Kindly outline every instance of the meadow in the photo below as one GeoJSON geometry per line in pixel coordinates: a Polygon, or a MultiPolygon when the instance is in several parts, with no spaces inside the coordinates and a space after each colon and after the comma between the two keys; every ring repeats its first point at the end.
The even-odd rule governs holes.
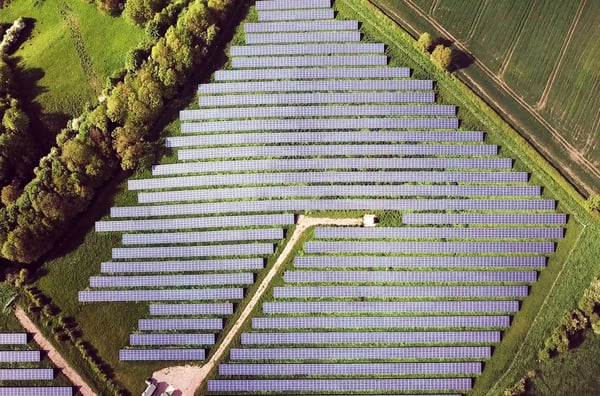
{"type": "Polygon", "coordinates": [[[600,15],[600,3],[587,1],[543,3],[510,1],[498,2],[434,0],[373,0],[371,1],[416,36],[425,30],[452,43],[455,38],[472,54],[477,63],[466,62],[456,74],[508,120],[558,168],[566,168],[562,173],[586,195],[600,191],[598,168],[600,164],[600,147],[598,143],[600,130],[598,111],[600,100],[595,94],[600,86],[600,78],[597,72],[600,32],[595,23],[600,15]],[[454,37],[444,37],[427,18],[434,20],[454,37]],[[567,142],[573,147],[568,149],[549,132],[558,133],[563,143],[567,142]],[[574,152],[579,153],[583,158],[577,158],[574,152]]]}
{"type": "Polygon", "coordinates": [[[116,70],[124,66],[127,52],[138,45],[145,35],[143,29],[128,23],[122,18],[101,14],[93,3],[80,1],[73,2],[61,1],[41,1],[32,6],[33,1],[17,0],[11,2],[0,11],[0,23],[9,23],[22,16],[32,29],[23,44],[12,55],[17,58],[26,78],[25,84],[31,100],[35,100],[41,107],[42,112],[47,115],[60,115],[61,119],[78,116],[88,103],[95,103],[103,88],[106,78],[116,70]]]}

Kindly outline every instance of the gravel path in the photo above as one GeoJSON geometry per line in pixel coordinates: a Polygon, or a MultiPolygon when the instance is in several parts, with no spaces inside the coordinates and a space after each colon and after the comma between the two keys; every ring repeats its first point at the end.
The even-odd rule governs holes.
{"type": "Polygon", "coordinates": [[[89,386],[80,376],[62,357],[50,342],[44,337],[35,324],[31,321],[22,308],[18,307],[15,311],[15,315],[22,326],[27,332],[33,334],[34,341],[46,352],[48,357],[61,372],[70,380],[83,396],[92,396],[96,395],[89,386]]]}

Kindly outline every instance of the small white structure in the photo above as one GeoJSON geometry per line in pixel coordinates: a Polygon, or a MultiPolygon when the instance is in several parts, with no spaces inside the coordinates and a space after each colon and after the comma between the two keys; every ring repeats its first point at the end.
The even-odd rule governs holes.
{"type": "Polygon", "coordinates": [[[362,223],[363,221],[363,227],[375,227],[376,225],[376,219],[377,219],[376,215],[372,214],[365,214],[364,213],[362,223]]]}
{"type": "Polygon", "coordinates": [[[142,394],[142,396],[152,396],[156,390],[157,388],[156,384],[154,379],[150,378],[149,378],[145,380],[145,383],[148,385],[142,394]]]}

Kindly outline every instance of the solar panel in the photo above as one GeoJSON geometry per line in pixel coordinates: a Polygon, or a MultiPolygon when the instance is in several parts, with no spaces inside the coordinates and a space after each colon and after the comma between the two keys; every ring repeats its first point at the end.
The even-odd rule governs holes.
{"type": "MultiPolygon", "coordinates": [[[[451,105],[350,105],[344,106],[333,105],[329,106],[288,106],[266,107],[255,108],[253,107],[219,108],[192,110],[185,110],[180,112],[180,117],[181,121],[196,120],[215,119],[238,118],[260,118],[307,117],[330,116],[334,117],[349,116],[378,116],[401,115],[444,116],[454,116],[456,113],[456,107],[451,105]]],[[[492,154],[496,154],[495,150],[492,154]]]]}
{"type": "Polygon", "coordinates": [[[4,363],[5,362],[11,363],[14,362],[39,362],[41,356],[39,351],[0,351],[0,362],[4,363]]]}
{"type": "Polygon", "coordinates": [[[90,287],[104,287],[108,288],[127,287],[153,287],[176,286],[195,286],[218,285],[235,285],[252,284],[255,276],[251,273],[227,273],[225,274],[184,275],[157,275],[135,276],[94,276],[90,277],[90,287]]]}
{"type": "Polygon", "coordinates": [[[34,380],[54,380],[54,369],[50,368],[49,369],[39,368],[10,368],[8,369],[0,369],[0,381],[11,381],[34,380]]]}
{"type": "Polygon", "coordinates": [[[378,129],[382,128],[397,129],[458,129],[458,120],[454,118],[406,118],[340,118],[332,119],[328,118],[322,119],[313,118],[309,119],[257,119],[241,121],[216,121],[183,123],[181,127],[181,133],[200,133],[242,131],[281,130],[309,130],[332,129],[378,129]]]}
{"type": "Polygon", "coordinates": [[[130,334],[130,344],[134,346],[147,345],[213,345],[215,342],[215,334],[162,334],[158,333],[156,334],[130,334]]]}
{"type": "Polygon", "coordinates": [[[196,318],[192,319],[140,319],[138,322],[138,326],[140,330],[152,330],[156,331],[167,330],[221,330],[223,327],[223,320],[220,318],[196,318]]]}
{"type": "Polygon", "coordinates": [[[361,33],[358,31],[334,31],[330,32],[289,32],[281,33],[277,32],[273,33],[246,33],[245,36],[246,44],[263,44],[286,43],[312,43],[335,42],[359,42],[361,39],[361,33]]]}
{"type": "Polygon", "coordinates": [[[563,238],[563,228],[465,228],[417,227],[388,227],[366,228],[326,227],[319,227],[315,229],[315,237],[320,239],[329,238],[341,239],[346,238],[372,239],[379,238],[563,238]]]}
{"type": "Polygon", "coordinates": [[[300,56],[284,56],[268,57],[264,56],[258,57],[233,57],[231,63],[232,67],[237,69],[254,68],[300,67],[326,67],[349,66],[383,66],[387,65],[387,56],[383,55],[359,55],[357,56],[341,55],[317,56],[305,55],[300,56]]]}
{"type": "Polygon", "coordinates": [[[245,230],[235,230],[215,231],[193,232],[165,233],[124,234],[122,241],[124,245],[134,244],[144,244],[142,245],[157,244],[192,243],[203,242],[240,241],[276,240],[283,239],[284,233],[282,229],[249,229],[245,230]]]}
{"type": "Polygon", "coordinates": [[[334,11],[331,9],[312,9],[310,10],[296,10],[274,11],[260,11],[258,14],[258,22],[269,21],[280,21],[303,20],[309,20],[334,19],[334,11]]]}
{"type": "Polygon", "coordinates": [[[341,92],[335,93],[292,93],[280,94],[220,95],[204,95],[200,96],[199,101],[200,106],[212,107],[223,106],[260,105],[297,104],[323,104],[346,103],[402,103],[406,102],[419,103],[426,102],[431,103],[435,101],[435,93],[428,91],[416,91],[412,92],[378,92],[374,93],[366,92],[345,93],[341,92]]]}
{"type": "MultiPolygon", "coordinates": [[[[139,203],[150,203],[219,200],[287,197],[373,197],[454,196],[466,197],[473,196],[532,196],[539,195],[540,189],[536,187],[526,186],[470,186],[424,185],[342,185],[320,186],[306,186],[249,187],[236,188],[198,189],[139,193],[138,198],[139,203]]],[[[196,233],[195,235],[159,235],[147,238],[148,242],[144,242],[147,237],[128,237],[128,241],[136,239],[138,244],[167,243],[183,243],[186,239],[203,238],[196,233]]],[[[255,238],[248,232],[243,238],[241,234],[237,239],[235,234],[231,231],[231,237],[221,236],[225,240],[231,241],[275,239],[282,239],[274,235],[282,235],[284,230],[277,230],[279,234],[257,234],[255,238]]]]}
{"type": "Polygon", "coordinates": [[[478,359],[491,357],[491,347],[451,347],[445,346],[443,347],[387,347],[383,348],[369,347],[364,348],[356,347],[350,347],[338,348],[334,347],[324,348],[253,348],[249,349],[231,348],[230,353],[230,360],[288,360],[301,359],[308,360],[339,359],[412,359],[416,358],[423,359],[434,359],[465,358],[478,359]]]}
{"type": "Polygon", "coordinates": [[[236,376],[284,376],[313,375],[317,376],[326,375],[336,376],[359,375],[414,375],[437,374],[480,374],[482,369],[480,362],[469,362],[435,363],[430,362],[426,363],[302,363],[263,363],[259,364],[245,363],[219,364],[219,375],[236,376]]]}
{"type": "Polygon", "coordinates": [[[305,159],[238,160],[182,163],[155,165],[152,170],[154,175],[163,175],[204,172],[223,172],[259,170],[289,170],[328,169],[444,169],[448,168],[455,169],[506,169],[512,167],[512,160],[503,158],[311,158],[305,159]]]}
{"type": "Polygon", "coordinates": [[[249,33],[286,32],[301,31],[323,31],[346,30],[357,30],[359,26],[358,21],[354,20],[320,20],[322,21],[280,22],[246,23],[244,25],[244,32],[249,33]]]}
{"type": "Polygon", "coordinates": [[[74,395],[72,387],[43,387],[40,386],[36,387],[0,387],[0,396],[70,396],[74,395]]]}
{"type": "Polygon", "coordinates": [[[220,145],[300,143],[310,143],[379,142],[472,142],[483,140],[483,133],[462,131],[458,132],[408,131],[387,131],[355,132],[351,131],[339,132],[331,132],[321,131],[319,132],[279,133],[255,133],[227,134],[171,137],[167,139],[167,147],[178,147],[220,145]]]}
{"type": "Polygon", "coordinates": [[[125,349],[119,351],[119,357],[121,361],[182,361],[205,360],[205,349],[168,349],[164,348],[162,349],[125,349]]]}
{"type": "Polygon", "coordinates": [[[305,245],[305,251],[309,253],[354,252],[366,252],[371,253],[375,252],[396,253],[553,253],[555,248],[553,242],[365,242],[350,241],[346,242],[307,242],[305,245]]]}
{"type": "Polygon", "coordinates": [[[27,337],[27,333],[0,333],[0,345],[19,344],[27,344],[28,342],[27,337]]]}
{"type": "Polygon", "coordinates": [[[273,332],[241,333],[241,345],[251,345],[256,344],[261,345],[312,344],[418,344],[425,343],[429,344],[444,343],[494,343],[500,341],[500,331],[442,331],[396,332],[312,332],[273,332]]]}
{"type": "MultiPolygon", "coordinates": [[[[427,171],[415,172],[381,171],[363,171],[359,172],[345,171],[336,171],[332,172],[294,172],[214,175],[166,177],[161,178],[129,180],[129,190],[168,189],[191,187],[232,185],[317,183],[348,183],[365,182],[382,183],[405,182],[440,182],[501,183],[522,182],[527,181],[528,175],[524,172],[431,172],[427,171]]],[[[163,228],[168,223],[154,220],[140,220],[139,222],[150,229],[144,222],[154,222],[163,228]]],[[[115,221],[113,227],[124,226],[126,221],[115,221]]],[[[561,229],[552,229],[548,233],[553,233],[561,229]]],[[[425,228],[420,227],[411,229],[426,230],[425,228]]],[[[292,222],[281,222],[281,224],[292,224],[292,222]]],[[[182,228],[197,228],[195,227],[178,227],[182,228]]],[[[488,231],[491,233],[503,231],[488,231]]]]}
{"type": "Polygon", "coordinates": [[[238,300],[243,298],[244,289],[240,288],[221,288],[217,289],[184,289],[162,290],[138,290],[82,291],[78,292],[78,298],[80,302],[87,302],[146,301],[182,301],[186,300],[190,301],[199,300],[238,300]]]}
{"type": "Polygon", "coordinates": [[[215,81],[258,80],[267,80],[290,79],[300,80],[305,79],[335,79],[358,78],[362,79],[373,78],[406,78],[410,77],[410,68],[390,67],[375,68],[371,67],[360,68],[344,67],[335,68],[299,68],[252,70],[222,70],[216,71],[214,76],[215,81]]]}
{"type": "MultiPolygon", "coordinates": [[[[153,220],[113,221],[100,221],[96,222],[96,232],[115,231],[136,231],[159,230],[192,229],[226,227],[242,227],[253,226],[276,225],[285,225],[294,224],[294,215],[290,214],[270,214],[268,215],[225,216],[190,218],[165,219],[153,220]]],[[[137,181],[130,181],[129,189],[132,190],[131,185],[137,181]]],[[[157,178],[152,180],[157,181],[162,180],[157,178]]]]}
{"type": "MultiPolygon", "coordinates": [[[[471,210],[553,210],[556,202],[552,200],[486,200],[464,199],[352,199],[348,200],[338,199],[321,199],[319,200],[282,200],[250,201],[182,204],[149,206],[115,207],[111,208],[111,217],[143,217],[223,213],[297,211],[312,210],[471,210]]],[[[127,254],[129,258],[135,258],[136,255],[155,254],[155,252],[138,251],[124,252],[117,251],[118,254],[127,254]]],[[[223,245],[219,245],[209,253],[215,255],[219,252],[226,254],[234,252],[223,245]]],[[[175,253],[169,250],[162,253],[156,252],[157,258],[165,254],[175,253]]],[[[247,249],[237,254],[250,254],[247,249]]],[[[253,254],[271,254],[267,252],[253,254]]],[[[193,249],[188,254],[196,253],[193,249]]]]}
{"type": "Polygon", "coordinates": [[[303,257],[296,257],[294,265],[298,268],[325,268],[329,267],[370,268],[384,267],[391,268],[436,267],[526,267],[542,268],[546,265],[546,258],[542,257],[461,257],[454,256],[448,257],[426,257],[422,256],[418,257],[371,257],[349,256],[305,256],[303,257]]]}
{"type": "Polygon", "coordinates": [[[410,224],[567,224],[567,214],[463,214],[437,214],[415,213],[407,213],[402,216],[403,223],[410,224]]]}
{"type": "Polygon", "coordinates": [[[134,273],[177,272],[217,271],[257,270],[264,268],[264,259],[260,258],[249,258],[247,259],[204,260],[154,261],[130,262],[105,262],[101,263],[101,272],[106,273],[134,273]]]}
{"type": "Polygon", "coordinates": [[[408,378],[404,379],[314,379],[250,380],[246,379],[242,380],[208,380],[208,390],[216,392],[221,391],[229,392],[256,391],[360,391],[426,390],[446,390],[450,389],[457,390],[467,390],[471,388],[471,379],[465,378],[408,378]]]}
{"type": "Polygon", "coordinates": [[[287,286],[287,287],[274,287],[274,297],[276,298],[349,297],[464,297],[526,297],[528,294],[528,286],[287,286]]]}
{"type": "Polygon", "coordinates": [[[385,91],[408,90],[433,90],[433,80],[416,80],[412,79],[402,80],[392,80],[374,79],[372,80],[341,80],[275,81],[245,82],[212,83],[200,84],[197,91],[201,94],[220,94],[240,92],[269,92],[288,91],[295,92],[306,91],[310,92],[317,91],[376,91],[380,90],[385,91]]]}
{"type": "Polygon", "coordinates": [[[156,304],[150,305],[150,315],[163,315],[167,316],[184,315],[228,315],[233,314],[233,303],[206,303],[204,304],[156,304]]]}
{"type": "Polygon", "coordinates": [[[268,10],[291,9],[305,9],[318,8],[331,8],[331,0],[305,0],[301,1],[293,0],[273,0],[269,1],[256,1],[256,10],[268,10]]]}
{"type": "Polygon", "coordinates": [[[342,44],[287,44],[281,45],[275,44],[248,46],[230,46],[230,56],[234,57],[237,56],[294,55],[334,54],[383,54],[385,50],[385,45],[378,43],[346,43],[342,44]]]}
{"type": "Polygon", "coordinates": [[[371,301],[367,302],[361,301],[339,302],[326,301],[324,302],[267,302],[263,304],[263,312],[267,314],[308,313],[330,313],[341,312],[372,313],[425,312],[515,312],[519,310],[519,302],[515,301],[421,301],[399,302],[375,302],[371,301]]]}
{"type": "Polygon", "coordinates": [[[303,328],[307,329],[324,328],[425,328],[437,328],[472,327],[477,328],[500,327],[508,327],[510,324],[510,316],[428,316],[378,317],[359,316],[351,317],[334,316],[324,317],[304,317],[296,316],[294,317],[261,317],[252,319],[252,329],[284,329],[303,328]]]}
{"type": "Polygon", "coordinates": [[[173,247],[124,248],[112,248],[112,256],[114,259],[127,258],[133,259],[140,258],[162,258],[183,257],[206,256],[225,256],[248,255],[268,255],[273,253],[273,245],[268,243],[258,243],[254,244],[222,245],[191,246],[173,247]]]}

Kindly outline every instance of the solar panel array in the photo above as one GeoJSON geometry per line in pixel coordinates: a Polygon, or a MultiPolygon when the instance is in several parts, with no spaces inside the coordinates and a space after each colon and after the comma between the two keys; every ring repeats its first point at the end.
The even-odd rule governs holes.
{"type": "Polygon", "coordinates": [[[361,42],[358,21],[335,21],[330,0],[258,0],[258,22],[245,25],[245,44],[231,47],[230,70],[217,71],[213,82],[199,85],[199,109],[180,112],[181,134],[167,138],[166,146],[177,150],[177,162],[153,165],[151,178],[129,181],[128,189],[138,191],[138,205],[111,208],[111,218],[97,223],[96,230],[122,233],[122,245],[112,250],[114,261],[101,263],[101,276],[90,277],[90,288],[78,295],[81,302],[140,301],[149,303],[149,318],[141,318],[128,346],[120,351],[120,360],[203,360],[248,287],[254,282],[299,212],[336,210],[399,211],[395,227],[361,229],[320,227],[282,277],[230,356],[231,362],[221,365],[219,379],[208,382],[209,393],[356,392],[451,394],[468,390],[506,328],[563,234],[567,216],[555,213],[556,201],[542,198],[542,187],[531,185],[528,173],[513,171],[513,160],[498,157],[498,146],[485,143],[485,132],[461,130],[455,106],[437,104],[434,81],[413,79],[408,68],[389,67],[384,44],[361,42]]]}
{"type": "Polygon", "coordinates": [[[53,368],[43,367],[41,351],[33,348],[40,348],[36,345],[29,345],[29,334],[22,332],[5,332],[0,334],[0,348],[9,350],[0,350],[0,395],[47,396],[70,396],[74,393],[72,387],[52,386],[55,379],[57,370],[53,368]],[[46,386],[36,386],[39,382],[43,382],[46,386]]]}

